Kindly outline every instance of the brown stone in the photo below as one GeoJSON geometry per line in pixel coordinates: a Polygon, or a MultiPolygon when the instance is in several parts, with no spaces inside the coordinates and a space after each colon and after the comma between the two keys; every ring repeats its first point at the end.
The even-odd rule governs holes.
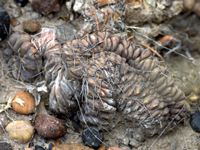
{"type": "Polygon", "coordinates": [[[30,93],[22,90],[18,92],[15,96],[12,101],[12,105],[13,111],[14,109],[17,113],[24,114],[30,114],[35,113],[35,99],[31,93],[30,93]]]}
{"type": "Polygon", "coordinates": [[[29,21],[25,22],[24,21],[23,27],[25,32],[32,33],[34,33],[40,30],[41,27],[38,21],[34,20],[29,21]]]}
{"type": "Polygon", "coordinates": [[[10,22],[13,27],[14,27],[20,24],[20,22],[19,21],[15,19],[11,19],[10,22]]]}
{"type": "Polygon", "coordinates": [[[60,0],[32,0],[30,1],[32,6],[34,10],[44,15],[47,15],[52,12],[56,12],[60,11],[60,0]]]}
{"type": "Polygon", "coordinates": [[[67,129],[65,123],[61,120],[57,118],[53,117],[49,115],[40,115],[36,117],[35,122],[35,127],[39,135],[43,136],[45,138],[50,139],[54,139],[64,136],[65,132],[66,134],[67,129]]]}

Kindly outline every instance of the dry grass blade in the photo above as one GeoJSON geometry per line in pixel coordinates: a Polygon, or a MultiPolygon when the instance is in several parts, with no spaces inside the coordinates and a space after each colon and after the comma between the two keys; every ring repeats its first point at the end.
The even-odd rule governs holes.
{"type": "Polygon", "coordinates": [[[140,43],[141,45],[149,49],[154,53],[160,58],[164,61],[164,58],[156,51],[147,45],[142,43],[140,43]]]}

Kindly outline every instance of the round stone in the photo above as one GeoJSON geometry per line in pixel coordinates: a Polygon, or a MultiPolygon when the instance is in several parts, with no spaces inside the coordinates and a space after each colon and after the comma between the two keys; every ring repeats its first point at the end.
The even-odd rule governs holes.
{"type": "Polygon", "coordinates": [[[82,138],[84,145],[89,147],[91,148],[98,149],[101,145],[102,142],[104,138],[103,137],[100,133],[95,130],[91,128],[87,128],[89,129],[85,129],[82,134],[82,138]]]}
{"type": "Polygon", "coordinates": [[[9,32],[10,26],[10,17],[6,10],[5,9],[2,3],[0,1],[0,41],[4,41],[2,40],[6,39],[7,36],[9,32]]]}
{"type": "Polygon", "coordinates": [[[8,132],[10,139],[17,141],[20,143],[26,143],[30,141],[30,140],[33,136],[34,132],[34,128],[30,123],[30,122],[25,120],[21,120],[19,121],[13,121],[6,126],[6,131],[8,132]]]}
{"type": "Polygon", "coordinates": [[[50,139],[54,139],[64,136],[65,132],[66,134],[67,129],[65,123],[61,120],[57,118],[53,117],[49,115],[38,115],[40,116],[36,117],[35,122],[35,127],[39,135],[40,135],[45,138],[50,139]]]}
{"type": "Polygon", "coordinates": [[[41,28],[41,26],[37,20],[33,20],[25,22],[24,21],[23,27],[25,32],[30,33],[34,33],[40,30],[41,28]]]}
{"type": "Polygon", "coordinates": [[[196,132],[200,133],[200,112],[198,111],[196,112],[190,116],[190,124],[193,130],[196,132]]]}

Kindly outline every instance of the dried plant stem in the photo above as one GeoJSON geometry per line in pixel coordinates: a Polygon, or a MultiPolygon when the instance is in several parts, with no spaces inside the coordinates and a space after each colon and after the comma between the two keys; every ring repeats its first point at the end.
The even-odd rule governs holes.
{"type": "Polygon", "coordinates": [[[142,43],[140,43],[141,45],[147,48],[153,52],[164,61],[164,58],[157,52],[153,49],[147,45],[142,43]]]}
{"type": "Polygon", "coordinates": [[[93,8],[93,11],[97,25],[97,30],[100,31],[99,28],[98,20],[95,10],[93,8]]]}
{"type": "Polygon", "coordinates": [[[101,26],[100,31],[103,29],[108,19],[108,12],[106,12],[106,18],[103,25],[101,26]]]}

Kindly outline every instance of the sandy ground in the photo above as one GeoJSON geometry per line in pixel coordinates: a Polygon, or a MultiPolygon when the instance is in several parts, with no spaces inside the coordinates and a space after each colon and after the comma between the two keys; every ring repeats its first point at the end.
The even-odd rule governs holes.
{"type": "MultiPolygon", "coordinates": [[[[145,140],[142,145],[137,148],[133,148],[131,149],[146,150],[147,148],[156,150],[158,149],[171,150],[184,150],[189,149],[198,150],[198,144],[200,141],[200,135],[192,130],[189,123],[189,116],[183,124],[179,125],[176,129],[169,133],[165,135],[156,135],[152,137],[145,140]]],[[[189,94],[196,90],[196,94],[200,94],[200,88],[198,70],[200,67],[200,55],[198,50],[189,52],[196,61],[189,60],[188,54],[186,58],[182,56],[178,55],[172,55],[167,59],[166,57],[167,66],[177,79],[178,83],[179,81],[181,85],[188,87],[185,91],[189,94]]],[[[1,59],[0,68],[0,103],[5,104],[9,98],[14,96],[19,90],[26,89],[23,85],[14,80],[6,74],[4,63],[3,63],[1,59]]],[[[104,141],[103,142],[109,146],[114,146],[122,148],[124,150],[131,150],[127,143],[127,124],[119,124],[111,131],[103,133],[104,137],[104,141]]],[[[35,146],[36,145],[43,146],[47,148],[49,143],[54,142],[54,140],[42,140],[40,136],[35,132],[34,136],[30,142],[26,144],[20,144],[12,140],[2,131],[0,134],[0,142],[6,141],[12,145],[14,150],[22,150],[28,147],[29,143],[33,142],[35,146]]],[[[57,18],[67,15],[67,11],[64,6],[60,12],[53,15],[52,14],[45,17],[41,17],[37,19],[43,27],[48,26],[55,26],[63,24],[65,21],[57,18]]],[[[16,19],[22,24],[12,28],[13,31],[23,31],[22,25],[23,21],[31,20],[31,16],[32,10],[30,10],[30,3],[22,9],[22,15],[16,19]]],[[[72,142],[77,143],[82,143],[81,134],[73,131],[73,130],[69,128],[65,136],[59,139],[63,144],[63,142],[70,143],[72,142]]],[[[33,124],[35,115],[20,115],[16,113],[10,108],[7,112],[9,116],[15,120],[30,120],[33,124]]],[[[5,7],[10,15],[12,16],[12,7],[16,7],[12,0],[8,0],[5,7]]],[[[2,52],[6,46],[6,42],[2,42],[0,45],[0,51],[2,52]]],[[[191,111],[197,110],[197,104],[193,104],[191,111]]],[[[48,99],[42,98],[40,101],[46,103],[48,99]]],[[[4,112],[0,114],[0,118],[6,117],[4,112]]],[[[186,51],[182,53],[186,56],[186,51]]],[[[37,111],[45,111],[40,109],[37,111]]],[[[199,35],[197,39],[200,39],[199,35]]]]}

